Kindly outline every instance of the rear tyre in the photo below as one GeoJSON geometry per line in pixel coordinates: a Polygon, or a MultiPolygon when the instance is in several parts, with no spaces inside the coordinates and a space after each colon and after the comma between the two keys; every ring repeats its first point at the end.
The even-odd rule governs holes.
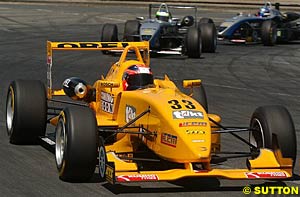
{"type": "Polygon", "coordinates": [[[262,28],[261,37],[263,45],[268,46],[274,46],[276,44],[277,38],[277,30],[276,23],[274,21],[270,20],[267,20],[262,23],[262,28]]]}
{"type": "Polygon", "coordinates": [[[201,54],[202,47],[201,38],[201,32],[197,29],[199,28],[194,27],[190,27],[187,32],[185,42],[186,53],[189,58],[200,58],[201,54]]]}
{"type": "Polygon", "coordinates": [[[202,18],[199,20],[198,25],[208,23],[213,23],[214,25],[214,21],[210,18],[204,18],[206,17],[202,18]]]}
{"type": "Polygon", "coordinates": [[[214,23],[201,23],[203,24],[199,24],[199,28],[201,32],[202,46],[202,52],[214,53],[216,49],[217,45],[217,35],[216,28],[214,23]]]}
{"type": "Polygon", "coordinates": [[[47,113],[47,100],[45,87],[43,83],[39,81],[33,80],[15,80],[17,81],[12,81],[8,89],[6,105],[6,122],[7,132],[9,137],[10,143],[15,144],[36,144],[38,141],[38,136],[45,136],[47,113]]]}
{"type": "Polygon", "coordinates": [[[124,38],[123,36],[124,41],[130,42],[133,41],[140,41],[140,40],[138,36],[140,31],[139,30],[140,26],[140,22],[136,20],[130,20],[126,21],[124,29],[124,38]]]}
{"type": "Polygon", "coordinates": [[[58,123],[56,127],[56,136],[55,155],[56,163],[59,173],[59,178],[62,180],[72,182],[80,182],[89,180],[94,174],[97,161],[97,125],[95,116],[92,110],[88,108],[82,107],[71,107],[63,110],[59,118],[58,123]]]}
{"type": "Polygon", "coordinates": [[[107,24],[109,23],[105,24],[104,24],[102,29],[101,38],[101,42],[117,42],[118,40],[118,32],[117,25],[113,24],[107,24]]]}
{"type": "MultiPolygon", "coordinates": [[[[109,23],[105,24],[104,24],[102,29],[101,38],[101,42],[118,42],[118,32],[117,25],[113,24],[107,24],[109,23]]],[[[108,51],[102,51],[103,54],[107,54],[110,52],[108,51]]]]}
{"type": "Polygon", "coordinates": [[[250,143],[258,148],[267,148],[271,149],[275,151],[277,149],[281,150],[282,156],[286,158],[292,158],[295,165],[297,147],[296,136],[294,125],[293,121],[290,114],[287,109],[282,106],[264,106],[256,109],[252,116],[250,124],[250,129],[252,130],[250,133],[250,143]]]}

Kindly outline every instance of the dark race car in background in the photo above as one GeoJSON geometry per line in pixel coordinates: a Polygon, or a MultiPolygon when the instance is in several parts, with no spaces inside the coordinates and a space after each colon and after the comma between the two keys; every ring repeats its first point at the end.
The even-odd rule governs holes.
{"type": "Polygon", "coordinates": [[[270,2],[265,2],[264,6],[260,8],[259,12],[255,14],[251,14],[245,15],[241,13],[234,17],[230,19],[225,20],[220,26],[218,30],[218,41],[228,41],[236,43],[241,43],[260,42],[267,46],[272,46],[278,42],[286,42],[300,39],[300,14],[293,12],[288,12],[284,13],[280,11],[279,6],[277,2],[273,8],[270,2]]]}
{"type": "MultiPolygon", "coordinates": [[[[168,5],[164,3],[160,4],[149,4],[149,15],[147,19],[143,17],[137,17],[136,20],[127,20],[125,24],[123,37],[123,41],[150,41],[150,48],[152,53],[158,53],[177,54],[186,55],[192,58],[198,58],[201,56],[201,52],[208,52],[212,53],[215,52],[217,45],[217,34],[215,25],[212,19],[208,18],[201,18],[197,23],[197,8],[194,6],[190,6],[168,5]],[[179,11],[182,10],[188,10],[189,15],[184,16],[182,19],[178,18],[173,18],[170,9],[179,11]],[[153,9],[157,9],[155,18],[153,18],[153,9]]],[[[118,41],[118,29],[116,24],[104,24],[101,35],[101,41],[104,42],[118,41]]]]}

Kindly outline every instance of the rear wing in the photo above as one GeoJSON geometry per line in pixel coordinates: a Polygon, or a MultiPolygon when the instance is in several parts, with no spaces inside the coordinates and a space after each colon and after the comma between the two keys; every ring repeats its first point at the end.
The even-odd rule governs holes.
{"type": "Polygon", "coordinates": [[[153,18],[152,17],[152,13],[153,15],[152,10],[154,9],[156,10],[161,8],[161,6],[166,6],[168,11],[171,12],[173,11],[171,10],[178,9],[184,9],[193,10],[194,14],[195,20],[197,20],[197,7],[195,6],[191,6],[177,5],[167,4],[164,3],[160,4],[149,4],[148,15],[149,13],[149,19],[153,18]]]}
{"type": "Polygon", "coordinates": [[[136,48],[140,51],[142,51],[141,55],[144,62],[148,67],[149,65],[150,60],[149,49],[149,43],[148,41],[138,42],[55,42],[47,41],[47,85],[48,97],[49,99],[53,96],[52,77],[53,53],[53,51],[59,50],[64,51],[64,50],[75,51],[98,51],[96,50],[103,51],[118,51],[122,50],[122,51],[127,47],[132,47],[133,49],[137,49],[136,48]]]}

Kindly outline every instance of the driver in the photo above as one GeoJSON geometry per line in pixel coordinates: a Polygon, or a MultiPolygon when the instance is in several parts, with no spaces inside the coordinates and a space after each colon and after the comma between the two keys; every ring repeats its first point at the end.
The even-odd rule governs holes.
{"type": "Polygon", "coordinates": [[[156,13],[156,19],[158,20],[167,22],[171,20],[172,18],[171,14],[168,9],[167,5],[164,3],[162,3],[159,8],[157,12],[156,13]]]}
{"type": "Polygon", "coordinates": [[[260,8],[260,9],[257,15],[261,17],[267,17],[271,15],[271,11],[272,7],[271,2],[266,2],[264,6],[260,8]]]}
{"type": "Polygon", "coordinates": [[[270,10],[270,8],[268,7],[264,7],[260,8],[260,9],[258,13],[259,16],[262,17],[267,17],[271,15],[270,10]]]}
{"type": "Polygon", "coordinates": [[[150,68],[143,64],[138,64],[140,65],[133,65],[126,69],[123,75],[122,80],[123,90],[135,90],[141,88],[146,88],[144,87],[150,85],[154,84],[153,77],[153,75],[150,68]]]}

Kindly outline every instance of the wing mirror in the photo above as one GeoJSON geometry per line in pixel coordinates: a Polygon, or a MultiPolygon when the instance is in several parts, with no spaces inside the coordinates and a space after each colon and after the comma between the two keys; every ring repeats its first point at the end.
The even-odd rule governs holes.
{"type": "Polygon", "coordinates": [[[183,87],[186,88],[199,87],[201,84],[201,80],[199,79],[195,80],[183,80],[183,87]]]}
{"type": "Polygon", "coordinates": [[[194,23],[194,17],[192,16],[186,16],[182,19],[181,24],[183,26],[189,27],[192,26],[194,23]]]}
{"type": "Polygon", "coordinates": [[[172,21],[177,22],[181,21],[180,20],[180,18],[179,18],[175,17],[177,18],[172,18],[172,21]]]}

